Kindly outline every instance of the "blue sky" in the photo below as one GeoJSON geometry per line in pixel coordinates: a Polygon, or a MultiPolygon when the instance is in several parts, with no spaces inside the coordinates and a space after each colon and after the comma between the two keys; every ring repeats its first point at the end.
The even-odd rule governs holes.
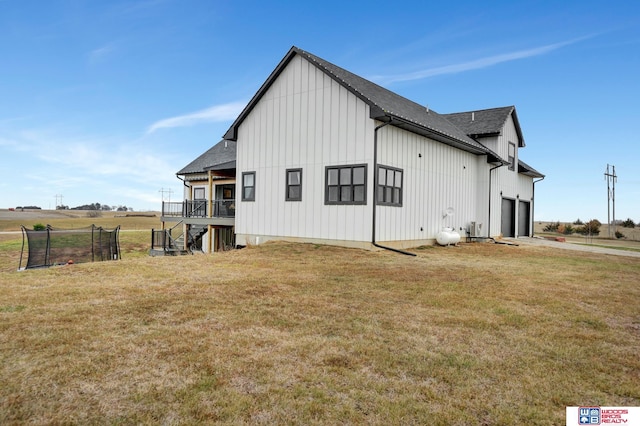
{"type": "Polygon", "coordinates": [[[607,219],[607,188],[604,175],[607,164],[616,165],[616,218],[640,221],[640,142],[636,128],[640,122],[640,3],[632,1],[496,1],[416,2],[360,1],[286,2],[191,0],[47,0],[0,0],[0,208],[28,205],[55,208],[57,194],[69,207],[97,202],[110,205],[125,205],[138,210],[159,210],[163,189],[172,189],[171,200],[180,199],[182,185],[174,173],[214,144],[293,44],[441,113],[515,105],[527,146],[520,151],[520,158],[547,176],[536,188],[535,220],[607,219]]]}

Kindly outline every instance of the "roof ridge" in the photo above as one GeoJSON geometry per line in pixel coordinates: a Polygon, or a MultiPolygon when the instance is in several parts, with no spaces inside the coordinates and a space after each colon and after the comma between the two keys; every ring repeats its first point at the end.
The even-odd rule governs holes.
{"type": "Polygon", "coordinates": [[[509,105],[507,106],[499,107],[487,108],[479,109],[464,111],[450,113],[446,113],[440,114],[447,116],[447,115],[462,114],[476,112],[481,112],[497,110],[506,109],[508,108],[512,110],[516,108],[515,107],[514,105],[509,105]]]}

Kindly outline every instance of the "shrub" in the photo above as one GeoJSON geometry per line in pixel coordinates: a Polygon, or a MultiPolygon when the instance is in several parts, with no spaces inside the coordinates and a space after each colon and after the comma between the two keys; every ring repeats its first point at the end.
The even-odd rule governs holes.
{"type": "Polygon", "coordinates": [[[582,225],[584,224],[579,218],[574,222],[572,223],[575,225],[582,225]]]}
{"type": "Polygon", "coordinates": [[[559,221],[555,223],[551,223],[547,225],[543,228],[543,231],[548,232],[558,232],[558,228],[560,227],[560,223],[559,221]]]}
{"type": "Polygon", "coordinates": [[[618,239],[625,238],[625,235],[619,231],[616,231],[615,233],[615,237],[618,239]]]}
{"type": "Polygon", "coordinates": [[[568,235],[572,234],[575,232],[575,228],[570,224],[560,224],[557,228],[557,232],[561,234],[568,235]]]}
{"type": "Polygon", "coordinates": [[[46,230],[46,226],[40,223],[38,223],[34,225],[33,228],[34,231],[41,231],[46,230]]]}
{"type": "Polygon", "coordinates": [[[102,217],[102,212],[99,210],[88,210],[86,214],[87,217],[92,218],[102,217]]]}
{"type": "Polygon", "coordinates": [[[584,235],[599,235],[600,230],[601,222],[596,219],[592,219],[583,226],[576,228],[576,232],[581,234],[584,235]]]}
{"type": "Polygon", "coordinates": [[[634,228],[636,225],[634,221],[630,218],[628,218],[628,219],[622,222],[621,225],[626,228],[634,228]]]}

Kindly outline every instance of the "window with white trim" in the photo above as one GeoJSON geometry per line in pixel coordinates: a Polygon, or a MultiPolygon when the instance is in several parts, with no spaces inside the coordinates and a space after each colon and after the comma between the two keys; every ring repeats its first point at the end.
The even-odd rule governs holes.
{"type": "Polygon", "coordinates": [[[325,204],[339,204],[362,205],[366,205],[366,189],[367,167],[366,163],[361,165],[333,166],[326,167],[325,186],[325,204]]]}
{"type": "Polygon", "coordinates": [[[378,205],[384,205],[402,207],[403,185],[403,170],[401,169],[379,165],[378,168],[378,176],[376,200],[378,205]]]}

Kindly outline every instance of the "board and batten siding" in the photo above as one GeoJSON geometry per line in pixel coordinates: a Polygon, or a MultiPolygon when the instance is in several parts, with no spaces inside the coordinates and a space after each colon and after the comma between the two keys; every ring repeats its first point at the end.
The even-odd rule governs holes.
{"type": "Polygon", "coordinates": [[[395,242],[395,245],[410,246],[412,241],[434,240],[443,227],[453,228],[464,237],[471,221],[483,221],[487,214],[478,210],[478,201],[487,190],[488,170],[486,163],[486,156],[478,156],[413,133],[391,126],[387,126],[379,130],[378,139],[378,164],[403,169],[403,194],[402,207],[388,206],[377,206],[377,240],[381,242],[395,242]],[[443,218],[443,213],[449,208],[453,208],[453,215],[443,218]],[[399,240],[407,242],[398,244],[399,240]]]}
{"type": "Polygon", "coordinates": [[[515,143],[516,147],[515,166],[513,171],[506,165],[494,171],[492,177],[491,206],[491,224],[490,231],[492,238],[501,235],[501,225],[502,221],[501,212],[502,199],[505,198],[515,200],[515,236],[523,236],[523,231],[519,230],[519,224],[517,219],[520,215],[520,204],[518,201],[524,201],[531,202],[533,197],[533,178],[518,174],[519,140],[514,121],[512,115],[509,115],[503,127],[502,134],[496,137],[482,139],[482,143],[499,154],[502,158],[507,159],[509,142],[515,143]]]}
{"type": "Polygon", "coordinates": [[[374,122],[369,117],[369,106],[302,57],[295,55],[260,99],[239,127],[237,142],[237,193],[236,230],[239,244],[257,244],[274,237],[287,237],[311,240],[340,240],[362,242],[369,241],[371,236],[373,134],[374,122]],[[325,166],[367,163],[367,205],[325,205],[325,166]],[[302,168],[302,201],[285,201],[286,169],[302,168]],[[255,201],[242,201],[242,172],[256,172],[255,201]]]}

